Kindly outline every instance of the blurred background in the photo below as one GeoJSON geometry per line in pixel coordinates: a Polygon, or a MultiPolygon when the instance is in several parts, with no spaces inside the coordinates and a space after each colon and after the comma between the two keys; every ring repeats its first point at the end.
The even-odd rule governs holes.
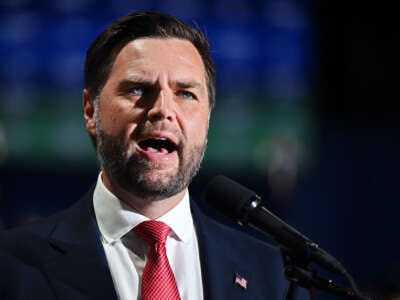
{"type": "MultiPolygon", "coordinates": [[[[192,185],[192,195],[200,200],[205,185],[214,175],[224,174],[258,192],[265,201],[265,206],[312,239],[342,262],[360,285],[389,299],[399,291],[400,244],[399,197],[400,152],[398,94],[399,47],[396,42],[400,32],[395,8],[386,3],[347,3],[343,6],[340,1],[274,0],[193,0],[189,1],[167,0],[114,1],[106,0],[1,0],[0,8],[0,227],[7,228],[48,215],[69,206],[80,198],[97,179],[97,164],[95,154],[85,130],[81,110],[81,97],[83,65],[86,48],[99,32],[116,18],[134,10],[155,10],[174,14],[190,24],[197,24],[208,36],[218,71],[217,104],[211,122],[208,151],[200,173],[192,185]]],[[[325,293],[315,293],[316,299],[325,299],[325,293]]]]}

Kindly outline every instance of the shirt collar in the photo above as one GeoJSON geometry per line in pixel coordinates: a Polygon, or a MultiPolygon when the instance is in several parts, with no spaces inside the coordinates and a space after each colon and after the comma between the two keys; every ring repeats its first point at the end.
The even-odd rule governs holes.
{"type": "MultiPolygon", "coordinates": [[[[120,200],[105,187],[102,181],[100,172],[93,196],[93,202],[95,214],[100,231],[105,241],[108,243],[118,240],[126,234],[133,228],[140,223],[149,219],[136,211],[131,207],[120,200]]],[[[189,195],[187,190],[183,198],[178,205],[157,219],[167,224],[171,229],[174,234],[169,234],[184,242],[188,242],[194,235],[194,226],[190,208],[189,195]]]]}

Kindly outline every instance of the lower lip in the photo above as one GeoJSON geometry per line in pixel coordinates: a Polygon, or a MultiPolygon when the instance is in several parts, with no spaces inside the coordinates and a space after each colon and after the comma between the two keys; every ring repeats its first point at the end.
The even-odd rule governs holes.
{"type": "Polygon", "coordinates": [[[155,162],[168,162],[175,158],[177,156],[177,152],[176,151],[170,152],[161,152],[149,150],[146,150],[139,147],[137,147],[137,151],[143,155],[149,160],[155,162]]]}

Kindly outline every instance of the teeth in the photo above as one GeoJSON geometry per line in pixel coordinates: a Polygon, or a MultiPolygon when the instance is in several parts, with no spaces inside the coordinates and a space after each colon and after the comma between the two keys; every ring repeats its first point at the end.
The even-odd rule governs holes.
{"type": "Polygon", "coordinates": [[[166,153],[171,152],[175,150],[175,146],[173,142],[172,142],[166,138],[160,137],[156,137],[143,141],[139,143],[142,148],[147,149],[150,151],[155,152],[166,153]]]}

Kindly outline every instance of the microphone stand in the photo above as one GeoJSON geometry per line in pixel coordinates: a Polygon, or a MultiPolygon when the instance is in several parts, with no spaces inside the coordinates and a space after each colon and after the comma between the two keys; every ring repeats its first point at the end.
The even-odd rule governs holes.
{"type": "MultiPolygon", "coordinates": [[[[308,289],[315,288],[329,293],[336,296],[340,296],[345,299],[364,300],[368,298],[358,295],[352,290],[348,288],[342,287],[335,284],[332,280],[328,280],[316,275],[315,271],[299,267],[291,266],[287,266],[285,269],[285,274],[291,285],[295,283],[308,289]]],[[[288,297],[293,297],[293,286],[288,290],[292,291],[286,295],[291,295],[288,297]]]]}
{"type": "Polygon", "coordinates": [[[354,281],[350,280],[351,288],[343,287],[336,284],[331,280],[323,278],[317,275],[316,271],[313,270],[308,267],[308,263],[301,259],[296,258],[287,251],[281,248],[281,252],[283,257],[285,274],[286,277],[290,282],[286,297],[286,300],[290,300],[294,299],[294,291],[297,284],[309,290],[313,288],[341,297],[341,299],[362,300],[373,300],[373,299],[360,293],[355,285],[354,281]]]}

